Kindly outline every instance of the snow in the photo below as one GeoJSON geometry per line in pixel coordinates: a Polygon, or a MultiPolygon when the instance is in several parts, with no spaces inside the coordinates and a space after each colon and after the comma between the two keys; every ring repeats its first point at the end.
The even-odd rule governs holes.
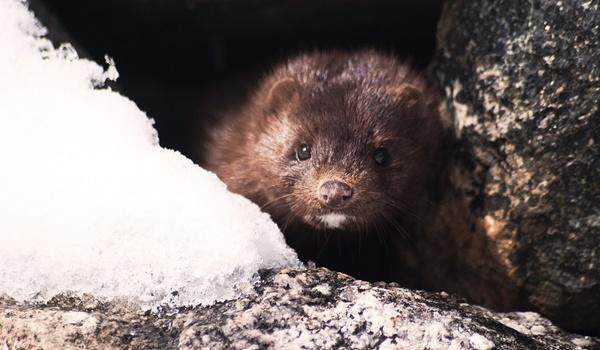
{"type": "Polygon", "coordinates": [[[177,152],[161,148],[151,120],[130,100],[102,86],[108,80],[115,80],[118,73],[112,61],[107,57],[108,69],[80,57],[68,43],[56,49],[44,36],[46,31],[19,0],[0,0],[0,159],[0,291],[20,300],[45,300],[60,292],[90,293],[99,298],[125,297],[138,302],[146,309],[165,303],[191,305],[232,298],[253,281],[259,268],[299,266],[296,254],[287,246],[277,226],[257,206],[240,196],[229,193],[216,176],[202,169],[177,152]]]}

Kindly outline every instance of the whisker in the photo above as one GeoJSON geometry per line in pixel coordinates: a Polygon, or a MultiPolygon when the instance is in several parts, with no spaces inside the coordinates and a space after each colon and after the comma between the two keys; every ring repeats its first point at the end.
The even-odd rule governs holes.
{"type": "Polygon", "coordinates": [[[325,235],[325,241],[321,246],[319,252],[317,253],[316,258],[317,258],[321,257],[324,252],[327,245],[328,244],[331,237],[331,235],[327,233],[327,228],[325,228],[324,237],[325,235]]]}
{"type": "Polygon", "coordinates": [[[282,199],[283,199],[294,196],[294,193],[289,193],[275,198],[269,201],[261,206],[260,209],[263,210],[269,206],[270,205],[274,204],[278,201],[282,199]]]}
{"type": "Polygon", "coordinates": [[[394,202],[390,200],[385,200],[384,199],[383,204],[391,207],[398,210],[414,219],[420,220],[420,216],[416,211],[412,209],[406,204],[402,202],[394,202]]]}
{"type": "MultiPolygon", "coordinates": [[[[359,230],[358,235],[358,254],[361,255],[361,248],[362,240],[363,232],[365,236],[365,240],[368,236],[368,227],[369,226],[365,225],[359,230]]],[[[359,227],[363,225],[363,220],[361,219],[358,225],[359,227]]]]}
{"type": "Polygon", "coordinates": [[[398,232],[402,235],[402,237],[406,239],[410,238],[410,234],[408,232],[395,218],[388,216],[383,213],[381,213],[382,217],[398,232]]]}

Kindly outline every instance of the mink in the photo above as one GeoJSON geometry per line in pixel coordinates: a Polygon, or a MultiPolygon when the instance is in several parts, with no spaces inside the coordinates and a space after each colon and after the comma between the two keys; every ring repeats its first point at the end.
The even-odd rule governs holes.
{"type": "Polygon", "coordinates": [[[428,190],[436,171],[435,162],[439,152],[442,128],[438,110],[438,95],[422,74],[392,56],[370,50],[355,52],[317,52],[292,58],[277,66],[257,84],[257,88],[239,108],[220,117],[219,122],[208,130],[209,135],[203,145],[204,166],[217,174],[230,190],[249,198],[270,214],[282,231],[289,245],[296,250],[301,259],[367,280],[399,280],[407,271],[393,261],[402,250],[410,250],[411,238],[415,235],[430,195],[428,190]]]}

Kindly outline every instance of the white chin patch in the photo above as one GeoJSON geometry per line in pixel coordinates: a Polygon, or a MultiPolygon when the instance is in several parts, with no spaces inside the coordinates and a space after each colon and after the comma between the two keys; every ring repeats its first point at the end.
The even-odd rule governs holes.
{"type": "Polygon", "coordinates": [[[317,216],[317,219],[321,221],[327,228],[339,228],[346,221],[347,217],[346,215],[331,213],[332,214],[320,215],[322,216],[317,216]]]}

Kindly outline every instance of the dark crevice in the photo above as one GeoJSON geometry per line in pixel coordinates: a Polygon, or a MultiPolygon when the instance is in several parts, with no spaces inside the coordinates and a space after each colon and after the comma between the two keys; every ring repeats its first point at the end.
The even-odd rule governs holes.
{"type": "Polygon", "coordinates": [[[191,157],[194,153],[193,138],[202,137],[200,129],[193,127],[217,109],[225,108],[237,98],[244,95],[256,80],[276,62],[296,53],[318,49],[345,49],[374,48],[393,53],[419,67],[425,67],[434,54],[436,25],[443,0],[408,1],[314,0],[172,0],[102,0],[88,1],[66,0],[31,0],[32,8],[44,6],[52,13],[64,29],[53,31],[54,25],[42,14],[37,14],[51,29],[50,37],[56,42],[69,39],[75,42],[80,52],[98,62],[104,62],[105,53],[114,58],[121,75],[116,88],[135,102],[155,120],[162,146],[178,150],[191,157]],[[219,107],[214,105],[218,99],[219,107]]]}

